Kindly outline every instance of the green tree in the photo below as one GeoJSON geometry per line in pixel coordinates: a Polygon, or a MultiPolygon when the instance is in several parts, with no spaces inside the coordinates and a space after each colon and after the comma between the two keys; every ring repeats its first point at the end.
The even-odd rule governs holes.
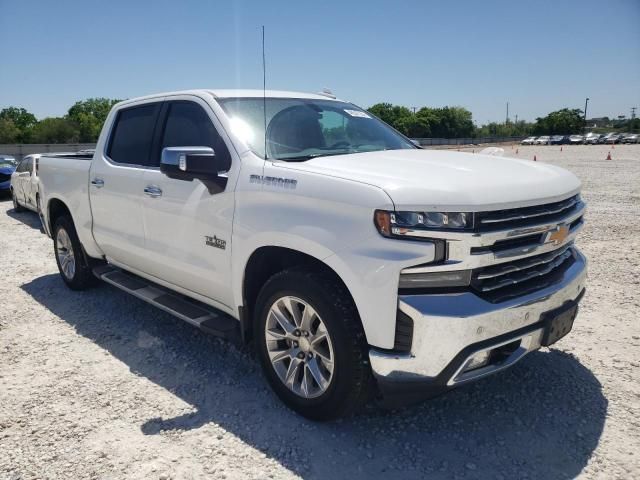
{"type": "Polygon", "coordinates": [[[116,99],[100,98],[90,98],[85,100],[76,102],[68,111],[67,118],[74,123],[79,133],[79,142],[96,142],[103,125],[109,112],[113,106],[120,101],[116,99]]]}
{"type": "Polygon", "coordinates": [[[571,109],[565,108],[560,110],[549,113],[546,117],[537,118],[533,130],[533,134],[544,134],[548,135],[561,134],[573,134],[580,133],[584,130],[585,124],[583,116],[583,112],[579,109],[571,109]]]}
{"type": "Polygon", "coordinates": [[[402,120],[412,116],[412,111],[405,107],[393,105],[389,103],[378,103],[369,108],[368,111],[386,123],[397,129],[399,124],[400,126],[402,120]]]}
{"type": "Polygon", "coordinates": [[[53,117],[46,118],[38,122],[33,129],[32,136],[33,143],[75,143],[79,142],[80,134],[76,125],[67,118],[53,117]]]}
{"type": "Polygon", "coordinates": [[[0,110],[0,120],[8,121],[12,123],[13,127],[17,128],[18,134],[14,141],[24,143],[28,141],[30,136],[31,131],[37,122],[36,117],[25,109],[20,107],[8,107],[0,110]]]}
{"type": "Polygon", "coordinates": [[[18,143],[20,138],[21,133],[12,120],[4,118],[0,118],[0,144],[7,144],[18,143]]]}

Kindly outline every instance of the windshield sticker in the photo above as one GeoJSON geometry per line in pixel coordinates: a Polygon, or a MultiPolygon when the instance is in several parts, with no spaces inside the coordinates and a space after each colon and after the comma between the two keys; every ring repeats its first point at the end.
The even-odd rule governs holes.
{"type": "Polygon", "coordinates": [[[348,114],[353,117],[366,118],[371,118],[368,114],[362,111],[346,109],[343,110],[348,114]]]}

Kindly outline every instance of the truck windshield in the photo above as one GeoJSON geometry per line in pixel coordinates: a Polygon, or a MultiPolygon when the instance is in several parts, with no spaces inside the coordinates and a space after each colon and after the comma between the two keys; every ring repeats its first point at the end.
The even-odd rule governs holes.
{"type": "Polygon", "coordinates": [[[265,142],[266,144],[266,158],[290,161],[304,161],[315,157],[385,150],[411,149],[416,147],[406,138],[373,116],[352,104],[337,101],[316,99],[272,98],[250,97],[252,98],[222,98],[218,101],[230,119],[232,131],[239,137],[244,140],[255,154],[265,158],[265,142]],[[266,123],[264,116],[264,107],[266,103],[266,123]],[[266,142],[265,141],[265,122],[266,126],[266,142]]]}

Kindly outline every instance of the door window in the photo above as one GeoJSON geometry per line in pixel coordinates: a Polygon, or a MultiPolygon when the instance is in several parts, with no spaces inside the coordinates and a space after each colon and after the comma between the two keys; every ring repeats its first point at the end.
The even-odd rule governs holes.
{"type": "Polygon", "coordinates": [[[150,155],[153,133],[160,105],[158,102],[124,109],[118,112],[113,129],[107,153],[109,158],[118,163],[146,166],[150,164],[150,155]]]}
{"type": "MultiPolygon", "coordinates": [[[[223,140],[215,128],[211,120],[203,108],[194,102],[184,101],[176,101],[169,104],[166,120],[161,142],[161,150],[166,147],[193,146],[203,146],[212,148],[217,158],[222,158],[230,167],[230,154],[223,140]]],[[[159,165],[159,157],[155,165],[159,165]]]]}
{"type": "Polygon", "coordinates": [[[23,169],[22,171],[27,173],[30,175],[31,175],[32,169],[32,157],[27,157],[23,163],[24,164],[23,169]]]}

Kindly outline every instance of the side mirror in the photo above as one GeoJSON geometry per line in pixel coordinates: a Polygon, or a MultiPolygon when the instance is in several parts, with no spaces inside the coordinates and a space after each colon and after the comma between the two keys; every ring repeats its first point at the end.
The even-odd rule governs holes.
{"type": "Polygon", "coordinates": [[[222,165],[223,162],[216,156],[214,150],[209,147],[198,147],[186,146],[184,147],[167,147],[162,150],[160,166],[160,170],[168,176],[174,178],[180,178],[188,180],[195,178],[215,178],[229,169],[228,165],[222,165]]]}

